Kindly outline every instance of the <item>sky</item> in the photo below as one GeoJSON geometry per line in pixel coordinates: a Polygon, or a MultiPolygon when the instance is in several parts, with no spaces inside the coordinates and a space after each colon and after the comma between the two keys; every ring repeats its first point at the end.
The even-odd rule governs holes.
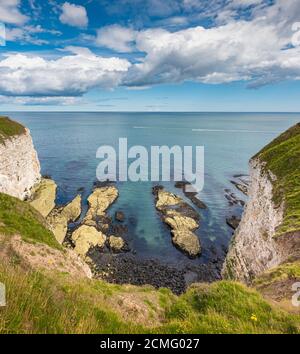
{"type": "Polygon", "coordinates": [[[0,111],[23,110],[36,111],[241,111],[252,112],[300,112],[300,0],[88,0],[76,1],[0,0],[0,111]]]}

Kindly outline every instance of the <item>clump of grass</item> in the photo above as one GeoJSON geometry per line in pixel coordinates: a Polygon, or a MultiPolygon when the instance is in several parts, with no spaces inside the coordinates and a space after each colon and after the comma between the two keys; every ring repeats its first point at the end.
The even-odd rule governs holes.
{"type": "Polygon", "coordinates": [[[19,268],[15,267],[0,265],[0,281],[6,285],[7,295],[7,306],[0,308],[0,333],[124,333],[139,332],[142,328],[133,324],[122,321],[118,315],[108,308],[99,298],[97,292],[88,286],[86,282],[73,284],[65,280],[64,286],[61,279],[48,278],[41,273],[33,272],[28,273],[23,271],[19,268]],[[93,300],[88,296],[87,291],[93,291],[93,300]]]}
{"type": "Polygon", "coordinates": [[[290,279],[299,279],[300,277],[300,263],[299,261],[297,262],[281,264],[279,267],[273,268],[256,278],[253,285],[257,287],[266,286],[267,286],[275,282],[284,281],[290,279]]]}
{"type": "Polygon", "coordinates": [[[161,330],[166,332],[197,333],[299,333],[300,317],[296,315],[291,315],[276,309],[263,299],[259,293],[244,286],[238,283],[226,281],[222,281],[211,284],[201,284],[193,286],[172,305],[167,312],[168,322],[161,330]]]}
{"type": "Polygon", "coordinates": [[[284,203],[284,215],[282,224],[279,227],[275,236],[279,236],[286,233],[295,232],[300,230],[300,122],[279,136],[259,152],[254,158],[258,158],[265,163],[265,171],[269,170],[276,176],[276,180],[272,181],[273,185],[273,202],[278,206],[284,203]]]}
{"type": "Polygon", "coordinates": [[[3,143],[5,140],[10,138],[14,136],[20,135],[25,133],[25,127],[19,123],[13,121],[7,117],[0,117],[0,143],[3,143]]]}
{"type": "Polygon", "coordinates": [[[7,235],[5,236],[20,235],[26,242],[38,242],[43,243],[53,248],[62,249],[56,240],[52,232],[48,230],[45,219],[32,207],[28,204],[14,197],[1,193],[0,194],[0,234],[7,235]]]}
{"type": "MultiPolygon", "coordinates": [[[[189,289],[187,293],[178,297],[168,292],[163,292],[152,290],[153,294],[166,296],[164,312],[161,323],[151,327],[123,319],[120,313],[116,312],[112,304],[119,297],[113,297],[128,292],[127,286],[116,286],[97,280],[76,280],[64,274],[54,273],[50,275],[32,271],[27,273],[19,267],[0,264],[0,281],[6,285],[7,293],[7,306],[0,309],[0,333],[299,333],[300,317],[273,308],[255,291],[233,282],[223,281],[212,284],[196,285],[189,289]]],[[[130,286],[130,293],[137,293],[141,296],[148,293],[142,291],[139,287],[130,286]]],[[[151,310],[154,314],[156,309],[152,306],[151,310]]]]}

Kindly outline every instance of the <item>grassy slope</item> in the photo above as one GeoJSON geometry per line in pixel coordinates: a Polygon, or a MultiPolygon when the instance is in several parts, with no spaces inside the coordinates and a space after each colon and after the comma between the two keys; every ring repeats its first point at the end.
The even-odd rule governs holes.
{"type": "MultiPolygon", "coordinates": [[[[131,294],[144,292],[145,296],[150,292],[155,293],[164,309],[163,321],[151,327],[131,321],[125,320],[114,310],[114,305],[108,304],[108,300],[126,292],[124,286],[117,286],[94,280],[77,281],[65,275],[54,274],[50,277],[40,273],[27,273],[16,267],[0,265],[0,280],[7,285],[7,306],[0,310],[0,333],[299,333],[300,327],[300,317],[277,310],[270,305],[256,292],[236,283],[224,281],[215,283],[211,285],[196,285],[178,298],[165,289],[155,291],[151,288],[131,287],[131,294]]],[[[154,311],[153,307],[149,302],[149,307],[154,311]]]]}
{"type": "Polygon", "coordinates": [[[276,205],[280,205],[283,200],[285,206],[283,223],[280,226],[277,231],[278,236],[288,232],[300,231],[300,122],[282,134],[259,152],[254,158],[257,157],[266,163],[266,170],[270,170],[277,178],[277,180],[273,182],[273,198],[276,205]]]}
{"type": "MultiPolygon", "coordinates": [[[[209,285],[195,285],[179,298],[166,289],[156,290],[150,287],[141,287],[113,285],[97,280],[77,280],[66,274],[54,273],[50,274],[34,271],[26,271],[22,265],[12,257],[10,264],[0,260],[0,281],[7,286],[7,306],[0,309],[0,333],[294,333],[300,331],[300,316],[286,313],[271,306],[255,291],[233,282],[222,281],[209,285]],[[148,321],[141,325],[135,321],[125,320],[123,314],[115,309],[120,300],[119,295],[129,294],[135,298],[141,297],[148,307],[149,313],[154,315],[158,309],[152,304],[159,303],[160,319],[149,326],[148,321]],[[149,301],[148,294],[157,301],[149,301]]],[[[0,194],[0,233],[7,235],[19,233],[25,241],[42,242],[53,247],[57,247],[54,237],[45,227],[44,219],[27,204],[12,197],[0,194]]]]}
{"type": "Polygon", "coordinates": [[[1,117],[0,115],[0,144],[4,142],[7,139],[13,136],[20,135],[24,133],[25,131],[25,127],[20,124],[16,122],[11,120],[7,117],[1,117]]]}
{"type": "Polygon", "coordinates": [[[32,242],[40,242],[54,248],[60,249],[62,248],[57,242],[53,234],[47,229],[45,220],[35,209],[28,204],[16,198],[0,193],[0,233],[9,236],[19,234],[25,241],[32,242]]]}

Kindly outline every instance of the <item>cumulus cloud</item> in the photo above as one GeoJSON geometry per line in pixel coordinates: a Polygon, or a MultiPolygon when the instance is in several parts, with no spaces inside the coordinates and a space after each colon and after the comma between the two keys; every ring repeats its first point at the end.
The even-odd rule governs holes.
{"type": "Polygon", "coordinates": [[[65,2],[62,6],[61,8],[62,12],[59,18],[62,23],[72,26],[79,27],[86,27],[88,24],[88,19],[87,12],[84,6],[77,5],[69,3],[70,2],[65,2]]]}
{"type": "Polygon", "coordinates": [[[300,47],[295,48],[291,46],[292,30],[292,20],[297,18],[297,13],[300,14],[299,7],[296,0],[278,0],[275,5],[259,12],[251,21],[239,20],[233,20],[225,24],[210,28],[205,28],[200,26],[179,31],[171,32],[164,29],[151,29],[139,32],[136,36],[136,49],[147,54],[139,63],[132,66],[126,78],[125,84],[131,86],[144,86],[162,83],[179,82],[190,80],[215,84],[242,80],[251,81],[251,86],[257,86],[282,80],[298,80],[300,76],[300,47]]]}
{"type": "Polygon", "coordinates": [[[96,44],[100,46],[104,46],[119,52],[130,52],[133,50],[133,46],[137,33],[137,32],[129,28],[127,28],[117,25],[110,25],[97,30],[96,44]]]}
{"type": "Polygon", "coordinates": [[[0,21],[1,21],[8,24],[12,24],[21,25],[25,23],[28,19],[28,17],[21,13],[20,9],[19,8],[20,4],[20,0],[0,0],[0,21]]]}
{"type": "MultiPolygon", "coordinates": [[[[131,61],[114,57],[106,58],[96,55],[86,48],[70,46],[66,48],[61,57],[52,60],[41,57],[10,53],[0,60],[0,95],[28,96],[32,95],[48,97],[54,96],[71,97],[78,97],[94,87],[104,87],[111,88],[122,85],[134,89],[145,88],[155,84],[189,81],[195,81],[210,84],[227,83],[240,80],[247,81],[252,88],[284,80],[300,80],[300,46],[295,45],[293,39],[299,28],[292,25],[300,20],[300,9],[298,0],[276,0],[272,6],[266,6],[266,1],[252,0],[213,0],[207,10],[213,13],[217,7],[223,5],[222,9],[230,12],[223,20],[207,28],[198,26],[181,29],[152,28],[145,30],[136,30],[118,25],[107,26],[98,30],[94,41],[99,46],[106,47],[119,52],[130,53],[131,61]],[[230,13],[241,7],[249,8],[248,18],[236,18],[230,13]]],[[[181,2],[182,6],[195,9],[209,0],[186,0],[181,2]]],[[[170,17],[176,22],[182,18],[170,17]]],[[[43,28],[36,28],[37,32],[43,28]]]]}
{"type": "Polygon", "coordinates": [[[125,59],[120,59],[115,57],[105,58],[97,56],[87,49],[71,47],[67,49],[75,54],[66,55],[54,60],[48,60],[42,57],[30,56],[22,54],[8,54],[5,59],[0,60],[0,94],[10,96],[76,96],[80,96],[92,88],[97,87],[102,87],[111,88],[119,85],[124,75],[128,70],[131,64],[125,59]]]}

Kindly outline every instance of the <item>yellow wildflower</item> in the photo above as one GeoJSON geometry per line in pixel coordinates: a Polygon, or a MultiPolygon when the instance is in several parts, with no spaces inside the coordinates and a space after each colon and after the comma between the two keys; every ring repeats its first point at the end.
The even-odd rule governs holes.
{"type": "Polygon", "coordinates": [[[251,315],[251,320],[257,322],[257,320],[258,320],[256,315],[254,314],[251,315]]]}

